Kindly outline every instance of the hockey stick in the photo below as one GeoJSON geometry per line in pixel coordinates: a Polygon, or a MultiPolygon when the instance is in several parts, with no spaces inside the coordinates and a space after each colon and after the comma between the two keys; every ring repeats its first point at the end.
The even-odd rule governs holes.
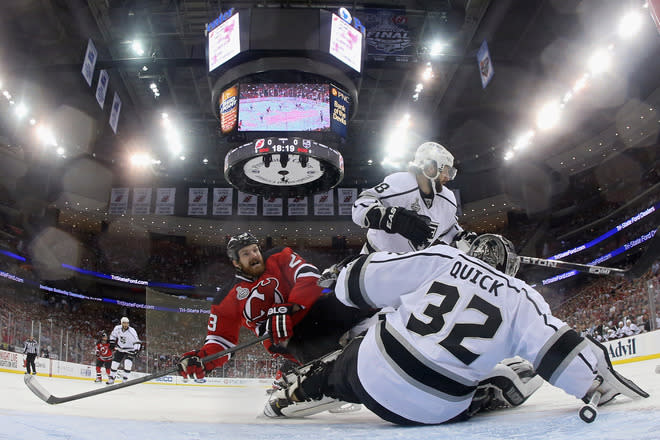
{"type": "MultiPolygon", "coordinates": [[[[52,405],[68,402],[112,391],[146,382],[157,378],[178,372],[178,367],[173,367],[167,370],[154,373],[153,374],[138,378],[103,388],[62,397],[55,396],[50,393],[37,381],[34,375],[24,375],[24,381],[28,388],[38,397],[45,402],[52,405]]],[[[264,335],[257,338],[205,357],[200,360],[203,364],[251,346],[268,339],[270,335],[264,335]]]]}
{"type": "Polygon", "coordinates": [[[582,272],[600,275],[620,274],[632,279],[639,278],[650,269],[652,265],[660,256],[660,227],[655,230],[654,237],[650,239],[646,250],[631,268],[627,269],[623,269],[592,265],[569,262],[558,260],[553,260],[524,256],[518,256],[521,263],[553,268],[575,270],[582,272]]]}

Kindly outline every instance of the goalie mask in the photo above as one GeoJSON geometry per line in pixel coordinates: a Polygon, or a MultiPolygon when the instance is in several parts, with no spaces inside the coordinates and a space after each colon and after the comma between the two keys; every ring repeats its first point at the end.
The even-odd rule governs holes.
{"type": "Polygon", "coordinates": [[[433,181],[443,176],[449,181],[455,178],[457,171],[453,166],[454,162],[454,156],[443,146],[434,142],[425,142],[418,147],[416,151],[414,161],[410,164],[420,169],[425,177],[433,181]]]}
{"type": "Polygon", "coordinates": [[[472,243],[467,253],[471,256],[475,257],[483,261],[510,276],[515,276],[519,268],[520,262],[513,245],[511,241],[500,235],[494,234],[481,234],[472,243]]]}

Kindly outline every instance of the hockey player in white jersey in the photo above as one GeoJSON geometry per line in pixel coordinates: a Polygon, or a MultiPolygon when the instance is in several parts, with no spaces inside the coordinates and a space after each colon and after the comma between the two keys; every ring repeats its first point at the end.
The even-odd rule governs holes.
{"type": "Polygon", "coordinates": [[[108,386],[113,384],[119,367],[122,362],[124,371],[123,380],[127,380],[132,368],[134,359],[141,347],[141,342],[138,337],[137,333],[134,328],[130,327],[130,323],[128,317],[122,317],[120,321],[120,325],[115,326],[110,336],[110,346],[114,351],[111,367],[111,374],[108,378],[107,382],[108,386]]]}
{"type": "Polygon", "coordinates": [[[467,252],[471,240],[477,235],[465,232],[457,223],[457,204],[454,194],[445,185],[457,175],[453,155],[443,146],[434,142],[425,142],[418,147],[409,171],[393,173],[385,178],[382,183],[362,192],[354,203],[352,210],[352,220],[358,225],[368,229],[366,243],[361,253],[377,251],[407,252],[423,249],[438,241],[448,244],[455,242],[458,247],[467,252]]]}
{"type": "MultiPolygon", "coordinates": [[[[288,406],[295,407],[300,402],[313,402],[334,399],[363,404],[383,419],[397,424],[435,424],[466,419],[479,410],[481,405],[477,391],[491,384],[497,386],[492,373],[498,362],[516,355],[533,361],[533,367],[542,378],[572,395],[587,400],[598,393],[602,405],[621,393],[632,398],[649,397],[643,390],[614,371],[604,348],[594,340],[582,338],[565,323],[551,315],[549,307],[540,294],[527,284],[449,246],[437,245],[422,251],[400,254],[378,252],[360,256],[340,272],[335,287],[337,298],[346,305],[362,309],[382,308],[385,313],[361,336],[356,338],[340,352],[313,365],[284,391],[277,394],[265,411],[268,416],[286,414],[288,406]]],[[[504,268],[518,261],[506,261],[506,254],[499,254],[496,266],[504,268]]],[[[514,391],[512,404],[519,397],[514,391]]]]}

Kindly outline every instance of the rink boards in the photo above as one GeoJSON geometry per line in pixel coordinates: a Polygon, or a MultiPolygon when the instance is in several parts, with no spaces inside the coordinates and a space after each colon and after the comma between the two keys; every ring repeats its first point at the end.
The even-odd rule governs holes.
{"type": "MultiPolygon", "coordinates": [[[[660,358],[660,331],[655,331],[602,343],[607,347],[613,365],[642,361],[651,359],[660,358]]],[[[84,380],[94,380],[96,375],[94,366],[74,363],[38,357],[35,362],[38,375],[43,376],[84,380]]],[[[233,387],[254,386],[271,387],[272,378],[207,378],[206,382],[202,384],[195,383],[191,381],[184,383],[181,377],[177,375],[167,375],[147,383],[198,386],[233,387]]],[[[18,373],[22,374],[26,371],[24,364],[26,356],[21,353],[0,350],[0,372],[18,373]]],[[[130,374],[132,378],[146,375],[146,373],[134,372],[130,374]]]]}

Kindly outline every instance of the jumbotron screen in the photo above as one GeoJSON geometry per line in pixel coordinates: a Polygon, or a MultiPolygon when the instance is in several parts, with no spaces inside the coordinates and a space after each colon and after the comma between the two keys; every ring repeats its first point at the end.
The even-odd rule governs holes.
{"type": "Polygon", "coordinates": [[[239,87],[238,124],[238,131],[244,132],[257,131],[288,131],[292,132],[313,131],[329,131],[331,126],[330,115],[330,84],[299,84],[287,83],[259,84],[241,83],[239,87]]]}

